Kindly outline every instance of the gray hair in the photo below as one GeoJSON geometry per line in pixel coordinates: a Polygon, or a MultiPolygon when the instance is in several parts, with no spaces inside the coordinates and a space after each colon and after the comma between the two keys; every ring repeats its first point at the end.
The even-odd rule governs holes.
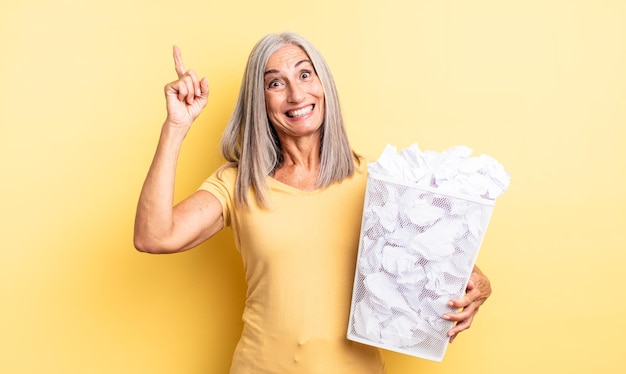
{"type": "Polygon", "coordinates": [[[221,144],[222,154],[229,163],[225,167],[237,167],[237,175],[235,189],[235,203],[243,207],[248,207],[248,191],[252,187],[257,203],[262,207],[270,206],[266,194],[266,179],[281,163],[283,159],[281,145],[267,115],[264,86],[264,72],[270,56],[287,44],[299,46],[309,57],[323,87],[325,98],[324,122],[322,126],[320,156],[321,163],[316,188],[323,188],[352,175],[355,169],[355,161],[360,162],[359,157],[351,149],[347,138],[335,83],[328,66],[321,54],[309,41],[297,34],[287,32],[279,34],[269,34],[262,38],[252,49],[247,62],[238,99],[232,116],[223,134],[221,144]]]}

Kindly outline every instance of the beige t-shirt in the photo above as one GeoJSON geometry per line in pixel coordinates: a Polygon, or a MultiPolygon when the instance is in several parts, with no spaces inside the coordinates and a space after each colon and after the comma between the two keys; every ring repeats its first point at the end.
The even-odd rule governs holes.
{"type": "Polygon", "coordinates": [[[346,337],[367,175],[366,165],[363,161],[353,177],[323,189],[314,191],[302,191],[282,183],[272,178],[268,178],[270,209],[259,209],[253,196],[249,196],[250,210],[243,210],[234,208],[234,189],[236,169],[227,169],[218,177],[212,175],[200,187],[214,194],[222,204],[225,225],[232,227],[237,247],[242,257],[248,287],[243,318],[244,327],[233,357],[231,374],[297,373],[336,374],[376,374],[385,373],[381,352],[376,348],[350,341],[346,337]]]}

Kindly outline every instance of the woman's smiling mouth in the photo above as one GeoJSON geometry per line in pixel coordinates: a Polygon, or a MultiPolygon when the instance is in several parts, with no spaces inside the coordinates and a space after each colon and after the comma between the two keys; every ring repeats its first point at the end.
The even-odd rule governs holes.
{"type": "Polygon", "coordinates": [[[309,113],[313,110],[315,105],[311,103],[311,105],[298,109],[286,112],[287,117],[294,118],[301,117],[309,113]]]}

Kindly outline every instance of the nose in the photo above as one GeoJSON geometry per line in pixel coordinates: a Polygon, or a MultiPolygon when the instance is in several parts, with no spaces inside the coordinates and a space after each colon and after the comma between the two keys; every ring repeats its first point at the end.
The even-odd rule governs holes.
{"type": "Polygon", "coordinates": [[[304,89],[300,85],[296,83],[293,83],[288,86],[287,100],[291,103],[298,103],[302,101],[304,99],[305,95],[304,89]]]}

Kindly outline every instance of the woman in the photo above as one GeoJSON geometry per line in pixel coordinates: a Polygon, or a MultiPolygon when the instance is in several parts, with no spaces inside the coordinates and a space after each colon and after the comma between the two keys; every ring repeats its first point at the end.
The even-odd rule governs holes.
{"type": "MultiPolygon", "coordinates": [[[[227,226],[232,227],[236,245],[242,256],[248,288],[243,316],[243,331],[233,357],[231,373],[384,373],[384,366],[379,349],[346,340],[346,335],[366,179],[366,165],[351,149],[347,140],[333,78],[320,53],[305,39],[292,33],[265,36],[251,51],[234,113],[223,135],[222,152],[228,163],[205,181],[195,193],[173,207],[175,167],[181,144],[192,123],[207,103],[209,89],[206,78],[199,79],[194,70],[185,70],[179,49],[173,48],[177,80],[165,86],[167,114],[155,155],[140,196],[135,223],[135,247],[142,252],[171,253],[193,248],[227,226]]],[[[447,313],[442,317],[458,323],[449,332],[450,340],[470,326],[474,316],[491,291],[488,279],[475,267],[465,297],[450,302],[450,307],[463,310],[456,313],[447,313]]]]}

